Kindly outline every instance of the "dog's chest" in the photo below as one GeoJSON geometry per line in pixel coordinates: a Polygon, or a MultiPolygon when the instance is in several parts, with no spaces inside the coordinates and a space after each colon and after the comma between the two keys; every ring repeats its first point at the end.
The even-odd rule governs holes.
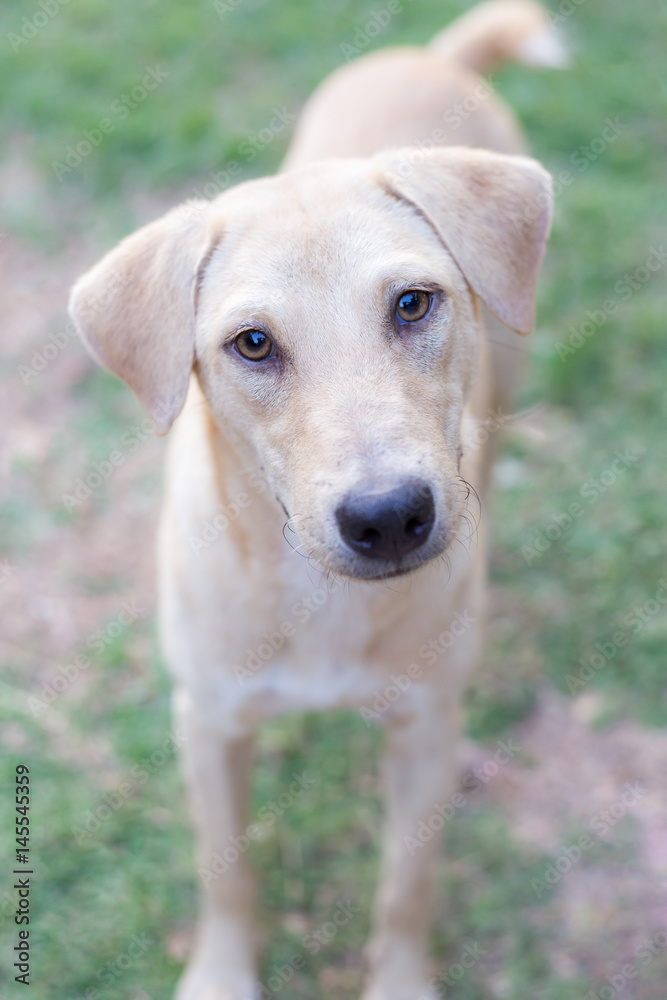
{"type": "Polygon", "coordinates": [[[355,708],[368,718],[411,710],[414,700],[423,697],[423,683],[431,673],[426,643],[443,629],[451,613],[451,592],[445,586],[435,587],[435,580],[372,587],[333,580],[296,572],[277,598],[274,610],[252,633],[246,632],[242,642],[235,642],[233,659],[225,664],[225,669],[208,676],[206,700],[226,729],[251,727],[284,712],[296,710],[327,710],[340,707],[355,708]]]}
{"type": "Polygon", "coordinates": [[[260,633],[257,644],[246,650],[242,663],[234,666],[245,711],[261,713],[301,708],[321,709],[362,704],[382,681],[384,665],[377,666],[369,655],[374,643],[374,623],[371,604],[363,594],[352,595],[344,584],[329,583],[313,587],[308,595],[285,602],[279,624],[260,633]]]}

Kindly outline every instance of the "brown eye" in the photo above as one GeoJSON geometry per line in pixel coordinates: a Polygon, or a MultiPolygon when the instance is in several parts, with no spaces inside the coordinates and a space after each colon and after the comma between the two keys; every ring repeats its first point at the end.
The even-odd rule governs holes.
{"type": "Polygon", "coordinates": [[[261,331],[256,329],[253,329],[244,331],[237,336],[234,342],[237,351],[246,359],[250,361],[257,362],[265,360],[271,356],[274,347],[273,343],[267,335],[261,331]]]}
{"type": "Polygon", "coordinates": [[[431,295],[424,291],[416,289],[410,289],[400,294],[396,306],[396,314],[399,322],[408,323],[414,322],[424,317],[428,311],[431,304],[431,295]]]}

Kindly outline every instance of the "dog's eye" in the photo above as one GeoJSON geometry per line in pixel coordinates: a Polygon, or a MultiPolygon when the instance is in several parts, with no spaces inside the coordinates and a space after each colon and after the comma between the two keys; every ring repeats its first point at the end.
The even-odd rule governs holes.
{"type": "Polygon", "coordinates": [[[263,361],[272,355],[274,347],[273,343],[269,337],[261,331],[256,329],[250,329],[242,332],[237,336],[234,342],[236,349],[245,359],[256,362],[263,361]]]}
{"type": "Polygon", "coordinates": [[[424,317],[428,311],[431,304],[432,296],[428,293],[422,290],[416,289],[410,289],[400,294],[396,306],[396,314],[399,320],[404,323],[414,322],[424,317]]]}

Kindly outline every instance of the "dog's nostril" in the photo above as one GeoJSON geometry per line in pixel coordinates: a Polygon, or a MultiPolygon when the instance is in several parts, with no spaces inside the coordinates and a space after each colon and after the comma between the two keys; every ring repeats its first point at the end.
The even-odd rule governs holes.
{"type": "Polygon", "coordinates": [[[342,538],[350,548],[366,557],[399,561],[410,552],[423,545],[430,533],[435,519],[435,506],[432,492],[429,486],[422,482],[412,480],[387,491],[373,490],[360,491],[349,495],[336,511],[336,517],[342,538]]]}
{"type": "Polygon", "coordinates": [[[370,546],[381,538],[381,534],[377,529],[371,528],[366,528],[361,533],[358,539],[356,539],[359,543],[370,546]]]}

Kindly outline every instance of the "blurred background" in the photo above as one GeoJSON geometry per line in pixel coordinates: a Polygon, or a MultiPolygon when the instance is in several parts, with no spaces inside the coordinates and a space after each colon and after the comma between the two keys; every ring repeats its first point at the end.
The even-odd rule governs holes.
{"type": "MultiPolygon", "coordinates": [[[[169,685],[154,636],[154,538],[165,442],[154,437],[130,391],[93,364],[68,325],[65,302],[71,282],[121,237],[188,196],[213,197],[232,181],[275,171],[288,145],[292,120],[315,85],[351,53],[398,43],[422,43],[472,4],[451,0],[408,0],[376,33],[365,30],[384,0],[220,0],[188,3],[184,0],[25,0],[0,8],[0,284],[2,406],[0,591],[3,607],[0,741],[2,746],[1,997],[23,996],[9,969],[15,934],[12,884],[14,768],[22,761],[32,768],[33,999],[158,1000],[169,997],[191,942],[197,875],[169,713],[169,685]]],[[[536,155],[556,176],[556,221],[540,285],[538,325],[516,419],[505,421],[492,510],[491,597],[487,649],[469,709],[468,738],[460,758],[465,804],[444,828],[450,861],[441,865],[434,951],[441,990],[462,1000],[629,996],[641,1000],[664,1000],[667,975],[667,742],[665,533],[667,380],[667,127],[667,7],[647,0],[553,0],[550,11],[572,50],[572,66],[563,71],[505,67],[492,84],[519,115],[536,155]],[[483,955],[459,980],[457,959],[467,944],[483,955]],[[587,832],[593,845],[567,867],[565,851],[587,832]],[[490,766],[500,742],[520,748],[502,768],[490,766]]],[[[353,999],[359,995],[380,824],[377,763],[380,735],[356,713],[285,717],[262,731],[253,791],[255,813],[304,771],[317,781],[269,825],[251,853],[262,878],[259,912],[265,997],[353,999]]]]}

